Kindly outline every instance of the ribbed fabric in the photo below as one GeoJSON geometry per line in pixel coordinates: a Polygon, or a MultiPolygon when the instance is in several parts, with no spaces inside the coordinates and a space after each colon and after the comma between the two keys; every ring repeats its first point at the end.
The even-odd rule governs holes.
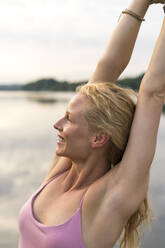
{"type": "Polygon", "coordinates": [[[19,237],[19,248],[85,248],[85,243],[84,245],[82,237],[81,220],[81,213],[82,205],[86,191],[81,200],[80,205],[76,212],[75,212],[71,218],[64,223],[56,226],[47,226],[38,222],[35,218],[33,214],[33,203],[37,195],[43,190],[45,186],[58,176],[62,174],[60,173],[48,181],[47,183],[40,187],[24,205],[21,209],[19,215],[19,220],[18,218],[20,236],[19,237]]]}

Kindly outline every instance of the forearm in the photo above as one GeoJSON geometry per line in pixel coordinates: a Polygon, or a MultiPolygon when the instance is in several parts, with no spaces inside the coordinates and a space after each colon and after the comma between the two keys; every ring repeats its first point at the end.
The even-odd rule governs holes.
{"type": "Polygon", "coordinates": [[[163,23],[160,33],[160,34],[156,43],[150,63],[146,73],[142,82],[143,87],[147,89],[149,91],[153,93],[155,92],[157,93],[165,99],[165,17],[163,23]]]}
{"type": "MultiPolygon", "coordinates": [[[[100,60],[100,63],[105,64],[107,67],[107,71],[109,66],[109,76],[107,73],[107,79],[112,78],[111,81],[116,81],[119,76],[124,70],[128,64],[130,60],[134,47],[137,37],[141,24],[142,23],[133,17],[127,14],[123,14],[120,19],[117,25],[117,26],[111,36],[104,53],[103,54],[100,60]]],[[[128,7],[128,9],[134,12],[138,15],[142,17],[144,17],[149,5],[148,1],[142,0],[132,0],[131,4],[128,7]]]]}

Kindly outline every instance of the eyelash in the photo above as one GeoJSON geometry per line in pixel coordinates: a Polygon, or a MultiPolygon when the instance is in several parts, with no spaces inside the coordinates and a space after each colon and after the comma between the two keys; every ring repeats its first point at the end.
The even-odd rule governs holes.
{"type": "Polygon", "coordinates": [[[69,121],[71,121],[68,115],[66,115],[66,119],[69,121]]]}

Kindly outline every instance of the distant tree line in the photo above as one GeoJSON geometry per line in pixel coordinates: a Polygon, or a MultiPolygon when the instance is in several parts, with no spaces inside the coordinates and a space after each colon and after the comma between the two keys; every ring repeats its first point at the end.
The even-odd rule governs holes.
{"type": "MultiPolygon", "coordinates": [[[[41,79],[37,81],[23,85],[21,89],[21,90],[30,91],[75,91],[77,86],[87,83],[87,81],[73,82],[72,83],[67,81],[59,81],[55,79],[49,78],[51,79],[41,79]]],[[[140,84],[144,75],[144,73],[136,77],[125,78],[120,80],[119,80],[116,82],[119,86],[134,89],[132,90],[138,91],[140,86],[140,84]]],[[[163,111],[165,114],[165,106],[164,104],[163,111]]]]}
{"type": "MultiPolygon", "coordinates": [[[[64,81],[60,81],[52,78],[47,78],[49,79],[41,79],[34,82],[29,83],[22,85],[15,84],[5,85],[0,85],[0,90],[12,90],[39,91],[75,91],[76,87],[83,84],[87,83],[87,79],[86,81],[72,82],[64,81]]],[[[116,82],[119,86],[134,89],[132,90],[138,91],[140,86],[140,84],[144,75],[144,73],[137,77],[133,77],[121,79],[116,82]]],[[[163,112],[165,112],[165,106],[164,104],[163,112]]]]}
{"type": "Polygon", "coordinates": [[[134,89],[132,90],[138,91],[140,86],[140,84],[144,75],[145,74],[142,74],[137,77],[133,78],[134,77],[126,78],[122,79],[117,81],[117,84],[122,87],[129,88],[134,89]]]}
{"type": "MultiPolygon", "coordinates": [[[[86,81],[74,82],[60,81],[51,78],[49,79],[41,79],[37,81],[26,84],[22,86],[22,90],[33,91],[75,91],[76,87],[82,84],[84,84],[88,82],[86,81]]],[[[138,91],[140,84],[141,81],[144,75],[144,74],[141,75],[135,78],[127,78],[120,80],[117,81],[117,84],[122,87],[126,87],[131,88],[137,91],[138,91]]]]}
{"type": "Polygon", "coordinates": [[[9,84],[7,85],[0,85],[0,91],[17,91],[22,89],[22,85],[16,84],[9,84]]]}
{"type": "Polygon", "coordinates": [[[26,84],[22,86],[22,90],[35,91],[75,91],[76,87],[86,82],[69,83],[71,82],[63,81],[59,81],[55,79],[49,78],[51,79],[41,79],[37,81],[30,83],[26,84]]]}

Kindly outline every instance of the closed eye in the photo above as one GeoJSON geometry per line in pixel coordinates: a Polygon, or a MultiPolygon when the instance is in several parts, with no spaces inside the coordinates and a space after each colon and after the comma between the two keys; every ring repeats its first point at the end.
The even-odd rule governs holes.
{"type": "Polygon", "coordinates": [[[66,118],[68,121],[72,121],[71,120],[68,114],[66,114],[66,118]]]}

